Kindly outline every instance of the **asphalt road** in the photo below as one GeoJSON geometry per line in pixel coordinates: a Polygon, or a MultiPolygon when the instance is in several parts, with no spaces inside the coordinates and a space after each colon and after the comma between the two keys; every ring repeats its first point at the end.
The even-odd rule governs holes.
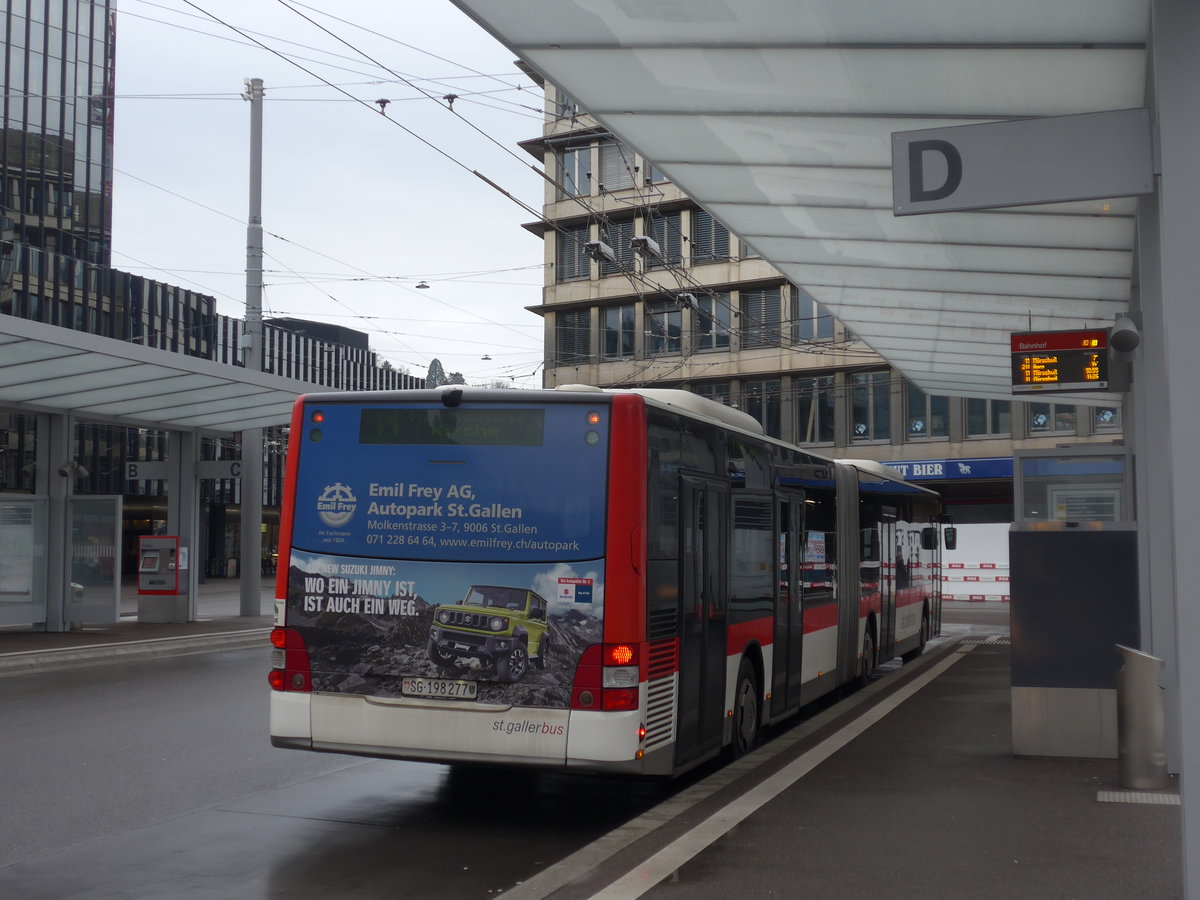
{"type": "Polygon", "coordinates": [[[597,778],[455,771],[442,766],[306,753],[271,748],[267,738],[266,659],[262,650],[248,650],[0,679],[0,798],[0,898],[247,898],[285,895],[292,898],[395,897],[397,884],[404,884],[403,896],[439,898],[481,897],[510,887],[662,800],[663,788],[597,778]]]}
{"type": "MultiPolygon", "coordinates": [[[[596,777],[454,770],[441,766],[305,753],[272,748],[267,738],[266,653],[257,649],[0,678],[0,897],[54,900],[120,898],[372,898],[376,897],[483,898],[512,888],[641,814],[675,815],[659,804],[681,790],[700,785],[711,769],[669,786],[596,777]]],[[[1007,633],[1007,609],[946,609],[946,632],[1007,633]]]]}
{"type": "Polygon", "coordinates": [[[956,601],[943,603],[943,632],[948,634],[967,633],[1009,635],[1009,607],[1007,603],[989,602],[969,602],[956,601]]]}

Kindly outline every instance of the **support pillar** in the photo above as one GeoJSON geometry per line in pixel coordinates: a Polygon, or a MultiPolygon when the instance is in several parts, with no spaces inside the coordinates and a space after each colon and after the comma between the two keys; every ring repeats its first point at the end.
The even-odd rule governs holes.
{"type": "Polygon", "coordinates": [[[187,621],[196,621],[198,617],[197,602],[198,574],[203,562],[199,525],[199,484],[196,465],[199,455],[199,436],[193,432],[170,431],[168,438],[168,455],[169,463],[167,533],[180,537],[180,547],[187,549],[188,567],[179,573],[180,587],[187,595],[187,621]]]}
{"type": "Polygon", "coordinates": [[[67,474],[60,474],[60,470],[74,460],[71,444],[72,421],[68,415],[40,415],[38,425],[39,433],[37,467],[38,490],[48,496],[46,544],[46,589],[45,630],[49,632],[62,632],[67,626],[64,613],[68,591],[70,587],[68,501],[73,485],[74,472],[68,469],[67,474]]]}
{"type": "MultiPolygon", "coordinates": [[[[1160,572],[1173,580],[1176,623],[1174,657],[1178,687],[1178,730],[1182,799],[1183,875],[1185,897],[1200,898],[1200,654],[1191,651],[1200,641],[1200,532],[1196,529],[1194,509],[1200,508],[1200,478],[1196,478],[1195,461],[1200,442],[1200,410],[1195,391],[1195,338],[1200,332],[1200,254],[1196,253],[1196,236],[1200,234],[1200,182],[1195,165],[1200,156],[1200,109],[1195,102],[1200,83],[1200,5],[1190,0],[1154,0],[1151,28],[1151,59],[1152,109],[1158,155],[1159,253],[1157,261],[1161,278],[1161,333],[1165,381],[1147,384],[1146,390],[1160,394],[1170,431],[1153,436],[1164,444],[1167,465],[1166,482],[1158,482],[1158,488],[1170,490],[1169,535],[1159,534],[1159,539],[1173,538],[1174,548],[1170,572],[1160,572]]],[[[1153,320],[1152,298],[1145,295],[1146,311],[1153,320]]],[[[1155,260],[1142,258],[1142,267],[1154,267],[1155,260]]],[[[1166,564],[1160,553],[1157,564],[1166,564]]],[[[1159,570],[1150,575],[1157,582],[1159,570]]]]}

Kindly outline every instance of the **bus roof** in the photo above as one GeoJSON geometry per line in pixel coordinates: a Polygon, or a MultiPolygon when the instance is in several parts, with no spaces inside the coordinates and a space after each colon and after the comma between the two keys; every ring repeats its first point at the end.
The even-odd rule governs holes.
{"type": "MultiPolygon", "coordinates": [[[[760,422],[749,414],[683,389],[655,388],[604,388],[583,384],[566,384],[550,389],[519,390],[507,389],[475,388],[463,385],[445,385],[435,388],[387,391],[335,392],[305,395],[298,399],[307,402],[326,402],[337,401],[383,403],[406,399],[437,400],[444,395],[458,393],[454,406],[462,400],[475,401],[483,398],[518,403],[532,399],[569,401],[571,393],[611,397],[620,394],[640,395],[649,406],[665,409],[734,429],[768,442],[785,446],[794,446],[766,435],[760,422]]],[[[914,491],[937,495],[936,491],[905,480],[899,473],[877,461],[866,459],[833,459],[803,446],[795,448],[817,459],[852,467],[863,474],[904,485],[914,491]]]]}

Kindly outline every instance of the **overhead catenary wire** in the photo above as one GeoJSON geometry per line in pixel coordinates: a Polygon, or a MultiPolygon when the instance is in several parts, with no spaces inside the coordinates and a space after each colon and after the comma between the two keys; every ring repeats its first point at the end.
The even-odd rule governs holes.
{"type": "MultiPolygon", "coordinates": [[[[134,13],[122,9],[120,15],[133,17],[213,38],[246,46],[266,46],[253,39],[250,35],[258,35],[268,37],[277,42],[316,52],[332,58],[349,61],[354,58],[320,48],[261,32],[239,28],[238,33],[251,40],[253,44],[209,31],[188,27],[181,24],[134,13]]],[[[419,79],[435,84],[444,84],[450,81],[465,78],[491,78],[504,86],[503,90],[520,91],[521,87],[505,81],[499,76],[479,72],[467,66],[404,42],[397,42],[401,45],[464,69],[472,74],[465,76],[446,76],[434,79],[426,78],[419,79]]],[[[203,14],[192,13],[146,0],[138,0],[141,4],[189,18],[206,21],[212,17],[205,11],[199,11],[203,14]]],[[[308,57],[297,56],[296,58],[353,73],[366,76],[370,74],[356,69],[352,70],[327,61],[308,57]]],[[[526,104],[503,100],[515,109],[507,111],[521,110],[521,114],[540,114],[540,110],[534,110],[526,104]]],[[[462,95],[468,97],[477,92],[468,92],[462,95]]],[[[379,84],[379,80],[375,79],[370,84],[379,84]]],[[[279,89],[291,89],[291,85],[279,89]]]]}
{"type": "MultiPolygon", "coordinates": [[[[578,239],[562,228],[559,224],[548,219],[540,212],[531,207],[476,169],[472,169],[443,150],[393,119],[388,119],[405,131],[457,165],[468,170],[496,190],[516,203],[540,221],[557,230],[569,238],[578,239]]],[[[403,80],[402,76],[380,63],[369,55],[297,10],[284,0],[277,0],[280,4],[294,12],[337,40],[359,53],[365,58],[403,80]]],[[[631,284],[644,300],[644,293],[637,287],[636,278],[650,284],[653,291],[670,295],[678,290],[679,285],[673,288],[667,288],[649,279],[644,273],[636,271],[636,267],[630,267],[624,274],[630,279],[631,284]]],[[[453,110],[453,104],[442,104],[451,114],[457,116],[490,141],[496,144],[505,152],[515,157],[516,153],[504,145],[453,110]]],[[[296,63],[254,38],[250,36],[251,40],[273,53],[289,61],[308,74],[339,90],[348,96],[352,96],[304,67],[296,63]]],[[[184,2],[230,28],[242,34],[240,30],[198,6],[190,0],[184,0],[184,2]]],[[[592,214],[598,216],[611,225],[606,215],[588,207],[583,198],[574,198],[592,214]]],[[[543,171],[531,166],[534,171],[562,190],[561,186],[543,171]]],[[[430,100],[441,100],[431,93],[409,83],[411,86],[425,94],[430,100]]],[[[620,151],[627,170],[631,164],[624,156],[624,150],[621,146],[620,151]]],[[[357,98],[352,99],[369,109],[369,104],[357,98]]],[[[697,282],[696,286],[702,290],[707,290],[697,282]]]]}
{"type": "MultiPolygon", "coordinates": [[[[298,6],[365,32],[371,35],[397,44],[411,50],[422,53],[440,61],[460,67],[478,77],[493,78],[507,88],[514,89],[518,91],[525,90],[520,83],[511,83],[496,75],[489,75],[455,60],[441,56],[426,49],[401,40],[391,35],[387,35],[362,25],[340,17],[326,11],[295,0],[289,0],[293,6],[298,6]]],[[[526,107],[532,110],[540,115],[542,110],[526,107]]]]}
{"type": "MultiPolygon", "coordinates": [[[[645,283],[652,292],[669,295],[673,292],[678,290],[678,286],[669,287],[658,282],[648,277],[645,273],[637,271],[635,266],[630,266],[629,268],[622,271],[621,273],[630,280],[631,286],[637,293],[639,297],[644,300],[645,298],[645,291],[642,289],[641,284],[645,283]]],[[[492,180],[487,178],[476,170],[471,170],[473,174],[475,174],[491,186],[510,198],[515,200],[525,209],[542,220],[542,216],[526,204],[516,199],[508,192],[502,188],[492,180]]],[[[631,172],[631,176],[636,184],[636,177],[635,173],[637,168],[635,165],[630,169],[631,164],[629,160],[626,156],[624,147],[622,146],[618,149],[622,156],[622,159],[625,164],[626,169],[631,172]]],[[[597,216],[601,222],[608,222],[608,217],[603,213],[598,213],[593,209],[589,209],[590,213],[597,216]]],[[[264,45],[259,41],[256,40],[253,42],[277,54],[283,56],[272,50],[264,45]]],[[[350,99],[367,107],[367,104],[357,98],[350,97],[350,99]]],[[[205,14],[208,15],[216,21],[226,24],[219,19],[206,12],[205,14]]],[[[408,129],[404,129],[415,137],[421,140],[420,136],[415,134],[408,129]]],[[[436,99],[431,96],[431,92],[424,91],[424,94],[431,99],[436,99]]],[[[699,289],[707,293],[710,290],[701,286],[699,289]]],[[[679,276],[677,272],[672,273],[678,281],[679,276]]],[[[199,9],[194,3],[188,3],[194,8],[199,9]]],[[[490,140],[494,140],[491,136],[485,134],[490,140]]],[[[319,79],[328,84],[330,83],[323,79],[319,79]]],[[[464,168],[468,168],[465,165],[460,163],[464,168]]],[[[294,64],[294,60],[288,60],[294,64]]],[[[298,67],[304,69],[303,65],[298,67]]],[[[423,141],[425,143],[429,144],[429,142],[423,141]]],[[[542,177],[546,177],[544,173],[542,177]]],[[[657,192],[661,195],[661,191],[657,192]]],[[[720,299],[718,296],[718,303],[720,299]]],[[[320,77],[314,75],[314,77],[320,77]]],[[[549,223],[552,225],[555,223],[549,223]]],[[[284,5],[287,6],[286,2],[284,5]]]]}
{"type": "MultiPolygon", "coordinates": [[[[515,202],[532,215],[541,218],[540,214],[534,209],[516,197],[476,170],[469,167],[435,144],[393,119],[388,120],[416,139],[454,164],[470,172],[515,202]]],[[[364,107],[371,108],[367,102],[355,97],[344,90],[337,87],[325,79],[292,60],[253,37],[245,34],[239,29],[233,26],[189,0],[182,0],[188,5],[219,23],[244,36],[248,37],[252,42],[293,64],[311,76],[336,89],[364,107]]],[[[278,235],[271,235],[277,239],[288,240],[278,235]]],[[[479,131],[493,141],[485,132],[479,131]]],[[[456,309],[453,304],[445,304],[456,309]]]]}
{"type": "MultiPolygon", "coordinates": [[[[363,280],[380,282],[397,286],[394,279],[374,275],[366,270],[324,253],[293,241],[282,235],[268,231],[271,237],[289,244],[293,244],[307,252],[312,253],[360,272],[367,273],[363,280]]],[[[122,172],[132,178],[187,202],[192,203],[213,213],[240,223],[241,219],[181,194],[130,174],[122,172]]],[[[484,323],[512,330],[521,327],[541,327],[537,325],[531,326],[521,326],[495,322],[469,310],[462,308],[436,297],[429,297],[433,301],[477,318],[484,323]]],[[[146,268],[178,277],[176,271],[150,265],[144,261],[118,251],[113,251],[123,256],[134,259],[146,268]]],[[[326,295],[348,310],[351,317],[369,321],[372,317],[356,312],[347,304],[322,291],[326,295]]],[[[244,298],[238,298],[214,291],[214,293],[239,304],[244,304],[244,298]]],[[[293,270],[285,266],[293,275],[308,283],[316,290],[316,285],[309,282],[293,270]]],[[[196,285],[207,291],[213,290],[188,279],[180,279],[196,285]]],[[[394,336],[399,335],[399,332],[382,332],[394,336]]],[[[419,356],[413,348],[405,348],[419,356]]],[[[270,255],[270,259],[276,259],[275,255],[270,255]]],[[[538,268],[536,267],[518,267],[519,268],[538,268]]]]}
{"type": "MultiPolygon", "coordinates": [[[[289,9],[329,35],[362,55],[369,61],[387,70],[399,78],[404,78],[352,44],[294,8],[303,5],[293,0],[276,0],[279,4],[289,9]]],[[[476,175],[502,194],[512,199],[541,221],[556,229],[562,234],[577,240],[556,223],[546,218],[544,214],[533,209],[489,178],[476,171],[476,175]]],[[[653,285],[656,290],[670,294],[672,289],[665,289],[654,283],[634,266],[621,272],[630,280],[632,288],[643,296],[637,284],[638,278],[653,285]]],[[[453,103],[449,102],[444,106],[450,113],[457,116],[475,130],[497,145],[506,153],[520,160],[512,148],[505,146],[454,110],[453,103]]],[[[626,156],[624,145],[617,142],[616,147],[632,179],[636,182],[635,167],[626,156]]],[[[573,197],[592,214],[599,216],[604,223],[610,227],[612,223],[605,214],[594,209],[579,197],[573,197]]],[[[560,190],[566,191],[565,187],[542,169],[532,166],[533,170],[560,190]]],[[[425,91],[407,81],[406,83],[425,94],[431,100],[445,100],[449,98],[438,98],[431,92],[425,91]]],[[[700,289],[704,289],[698,282],[694,284],[700,289]]]]}

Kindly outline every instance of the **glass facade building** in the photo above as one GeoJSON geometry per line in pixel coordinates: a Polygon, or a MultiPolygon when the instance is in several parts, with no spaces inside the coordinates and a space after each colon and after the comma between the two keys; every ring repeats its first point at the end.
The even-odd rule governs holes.
{"type": "Polygon", "coordinates": [[[112,156],[114,136],[115,11],[108,0],[8,0],[3,5],[4,140],[0,162],[4,173],[1,196],[6,239],[95,266],[107,266],[110,261],[112,209],[112,156]]]}

